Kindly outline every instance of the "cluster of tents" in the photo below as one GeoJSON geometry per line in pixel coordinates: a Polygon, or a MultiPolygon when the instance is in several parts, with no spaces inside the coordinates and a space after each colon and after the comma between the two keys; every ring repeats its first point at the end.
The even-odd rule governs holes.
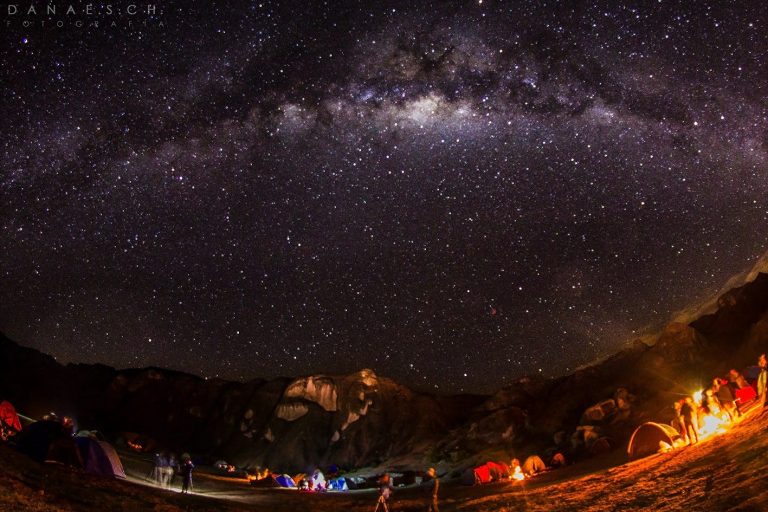
{"type": "MultiPolygon", "coordinates": [[[[266,488],[283,488],[314,491],[343,491],[365,489],[376,489],[380,484],[381,475],[365,477],[361,476],[340,476],[326,479],[321,471],[317,469],[310,475],[302,473],[293,476],[286,474],[279,474],[264,470],[250,477],[252,486],[266,488]]],[[[518,478],[530,477],[550,469],[538,455],[530,455],[522,465],[514,458],[511,465],[501,462],[490,461],[478,466],[466,469],[462,474],[461,480],[464,485],[475,485],[518,478]]],[[[411,485],[420,483],[424,477],[424,473],[412,471],[388,473],[395,487],[411,485]]],[[[556,454],[554,466],[565,465],[565,460],[561,454],[556,454]]]]}
{"type": "Polygon", "coordinates": [[[462,483],[466,485],[476,485],[511,479],[518,475],[525,477],[529,477],[548,470],[549,469],[542,459],[536,455],[530,455],[521,466],[515,458],[510,466],[502,462],[495,462],[489,461],[482,465],[466,469],[463,473],[461,479],[462,483]]]}
{"type": "MultiPolygon", "coordinates": [[[[252,485],[258,487],[289,488],[312,491],[346,491],[351,490],[374,489],[379,488],[382,475],[363,476],[339,475],[338,468],[333,467],[329,470],[335,477],[326,477],[319,469],[310,474],[301,473],[293,476],[286,474],[275,474],[266,470],[250,477],[252,485]]],[[[424,477],[424,473],[415,471],[388,472],[392,484],[396,487],[411,485],[420,483],[424,477]]]]}
{"type": "Polygon", "coordinates": [[[122,463],[115,449],[97,432],[81,430],[73,436],[71,427],[56,419],[46,419],[33,422],[26,426],[22,425],[21,419],[12,404],[4,400],[0,405],[0,424],[2,428],[4,441],[11,439],[18,450],[38,462],[54,462],[84,469],[87,473],[120,478],[126,477],[122,463]]]}
{"type": "Polygon", "coordinates": [[[271,473],[267,470],[251,480],[251,485],[258,487],[287,488],[319,492],[332,490],[333,491],[346,491],[352,488],[356,488],[353,482],[350,488],[347,478],[339,477],[330,479],[326,479],[324,474],[321,470],[317,469],[310,475],[302,473],[292,476],[285,474],[277,474],[271,473]]]}

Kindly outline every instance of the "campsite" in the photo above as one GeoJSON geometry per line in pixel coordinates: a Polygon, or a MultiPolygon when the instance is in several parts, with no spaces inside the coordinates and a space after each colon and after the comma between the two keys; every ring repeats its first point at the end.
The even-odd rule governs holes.
{"type": "MultiPolygon", "coordinates": [[[[660,511],[699,510],[725,510],[758,511],[768,507],[768,492],[762,484],[762,472],[768,447],[768,416],[756,411],[726,435],[710,439],[698,445],[628,463],[625,452],[619,451],[522,482],[507,481],[477,486],[465,486],[458,482],[446,483],[442,509],[464,511],[598,511],[651,509],[660,511]]],[[[186,496],[153,488],[145,478],[152,461],[121,453],[128,479],[118,480],[71,471],[58,465],[41,465],[5,446],[0,446],[0,506],[3,510],[98,511],[106,510],[213,511],[259,510],[279,512],[370,511],[375,500],[375,490],[312,494],[280,489],[254,489],[246,480],[212,475],[198,479],[200,486],[194,494],[186,496]]],[[[396,490],[394,511],[422,511],[423,493],[414,487],[396,490]]]]}
{"type": "Polygon", "coordinates": [[[209,381],[162,369],[121,370],[83,365],[62,365],[43,354],[0,337],[0,389],[8,399],[0,403],[4,442],[0,444],[0,507],[4,510],[238,510],[291,511],[373,510],[383,473],[393,477],[392,511],[423,511],[428,466],[434,466],[440,479],[441,510],[491,511],[506,510],[761,510],[768,506],[768,495],[760,484],[768,446],[768,419],[756,390],[766,361],[753,359],[763,341],[759,326],[768,313],[767,256],[715,297],[660,330],[652,343],[637,344],[596,365],[556,380],[525,379],[490,396],[439,396],[419,394],[368,370],[345,376],[321,375],[248,384],[245,402],[241,384],[209,381]],[[695,406],[698,432],[679,427],[686,402],[695,406]],[[189,494],[181,494],[184,461],[195,467],[189,494]],[[676,375],[676,386],[650,375],[676,375]],[[189,426],[182,437],[173,430],[180,420],[189,426]],[[167,485],[159,479],[164,467],[172,468],[167,485]],[[50,410],[57,408],[71,415],[59,417],[50,410]],[[53,388],[51,382],[69,382],[69,386],[53,388]],[[161,405],[169,413],[165,419],[157,413],[161,405]],[[394,434],[385,426],[403,424],[394,434]],[[176,402],[180,389],[189,400],[176,402]]]}

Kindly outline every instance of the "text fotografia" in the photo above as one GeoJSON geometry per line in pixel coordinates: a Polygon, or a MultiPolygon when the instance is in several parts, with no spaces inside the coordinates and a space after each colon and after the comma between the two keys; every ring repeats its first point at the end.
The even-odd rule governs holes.
{"type": "Polygon", "coordinates": [[[165,26],[160,16],[162,12],[159,6],[153,3],[140,3],[112,4],[107,3],[63,4],[47,3],[49,4],[6,4],[4,11],[4,24],[8,27],[39,28],[54,27],[60,28],[69,27],[80,28],[84,27],[151,26],[165,26]]]}

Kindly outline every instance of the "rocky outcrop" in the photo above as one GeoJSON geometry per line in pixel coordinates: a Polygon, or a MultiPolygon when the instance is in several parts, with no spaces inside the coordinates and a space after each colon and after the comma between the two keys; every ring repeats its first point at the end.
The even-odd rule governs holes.
{"type": "Polygon", "coordinates": [[[275,414],[277,418],[289,421],[294,421],[309,413],[309,407],[305,404],[297,402],[284,404],[282,403],[277,406],[275,414]]]}
{"type": "Polygon", "coordinates": [[[311,376],[293,381],[285,391],[284,396],[288,398],[299,398],[316,403],[325,410],[332,412],[338,410],[338,399],[336,386],[332,379],[325,377],[316,377],[311,376]]]}

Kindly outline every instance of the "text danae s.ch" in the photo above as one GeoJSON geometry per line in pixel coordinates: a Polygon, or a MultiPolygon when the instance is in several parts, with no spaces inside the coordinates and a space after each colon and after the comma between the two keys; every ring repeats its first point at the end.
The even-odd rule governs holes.
{"type": "Polygon", "coordinates": [[[131,16],[140,14],[151,15],[159,14],[156,4],[140,4],[132,3],[125,6],[118,6],[111,4],[103,4],[95,5],[90,3],[82,5],[69,4],[63,5],[59,5],[50,3],[44,6],[32,4],[25,5],[17,4],[7,4],[7,8],[6,15],[11,16],[57,16],[61,15],[70,16],[88,16],[105,15],[109,16],[113,15],[126,14],[131,16]]]}

